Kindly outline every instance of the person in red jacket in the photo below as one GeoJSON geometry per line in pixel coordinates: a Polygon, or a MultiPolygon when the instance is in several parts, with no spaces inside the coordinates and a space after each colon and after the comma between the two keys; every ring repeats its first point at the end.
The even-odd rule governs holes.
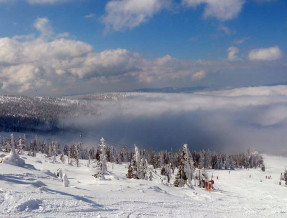
{"type": "Polygon", "coordinates": [[[212,180],[214,179],[210,180],[210,188],[213,189],[214,189],[213,184],[214,186],[214,180],[212,180]]]}

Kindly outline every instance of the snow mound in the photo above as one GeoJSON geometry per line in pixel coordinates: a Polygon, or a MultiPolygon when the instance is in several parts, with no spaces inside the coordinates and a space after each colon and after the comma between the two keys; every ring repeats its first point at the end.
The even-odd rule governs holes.
{"type": "Polygon", "coordinates": [[[35,187],[39,187],[38,188],[46,186],[46,184],[39,180],[38,180],[35,182],[31,184],[35,187]]]}
{"type": "Polygon", "coordinates": [[[21,167],[24,167],[25,165],[25,161],[21,158],[20,157],[20,156],[15,153],[13,153],[11,152],[10,154],[3,158],[2,163],[13,165],[21,167]]]}
{"type": "Polygon", "coordinates": [[[160,188],[161,187],[156,186],[152,186],[148,188],[155,191],[155,192],[166,193],[168,193],[160,188]]]}
{"type": "Polygon", "coordinates": [[[18,204],[15,206],[13,211],[18,212],[26,211],[30,211],[39,209],[42,202],[41,200],[37,199],[32,199],[28,200],[18,204]]]}

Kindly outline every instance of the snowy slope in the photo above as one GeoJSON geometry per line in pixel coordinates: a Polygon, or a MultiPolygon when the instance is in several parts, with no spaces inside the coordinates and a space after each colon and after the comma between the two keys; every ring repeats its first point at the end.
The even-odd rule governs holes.
{"type": "MultiPolygon", "coordinates": [[[[287,217],[287,187],[278,185],[280,173],[287,167],[287,158],[264,155],[266,166],[266,173],[257,168],[252,170],[240,169],[231,172],[222,170],[209,170],[209,175],[214,175],[217,192],[208,192],[197,187],[193,190],[186,188],[176,188],[162,183],[159,176],[154,175],[154,181],[136,180],[126,180],[127,164],[118,165],[109,163],[108,168],[110,174],[105,181],[98,181],[92,176],[93,171],[86,166],[86,161],[81,161],[81,167],[72,166],[58,162],[54,163],[52,158],[47,158],[39,154],[35,158],[24,155],[20,156],[26,161],[25,167],[20,167],[2,163],[0,167],[0,217],[151,217],[155,216],[166,217],[287,217]],[[69,187],[64,187],[61,180],[54,175],[58,168],[62,168],[67,175],[70,183],[69,187]],[[265,179],[266,175],[271,175],[272,179],[265,179]]],[[[7,154],[0,153],[2,157],[7,154]]]]}

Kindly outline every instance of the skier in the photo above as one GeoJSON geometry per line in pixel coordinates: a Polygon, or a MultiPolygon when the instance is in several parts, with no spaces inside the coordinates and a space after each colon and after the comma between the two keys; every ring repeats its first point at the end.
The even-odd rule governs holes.
{"type": "Polygon", "coordinates": [[[214,182],[213,178],[210,182],[210,185],[211,189],[214,189],[213,184],[214,186],[214,182]]]}

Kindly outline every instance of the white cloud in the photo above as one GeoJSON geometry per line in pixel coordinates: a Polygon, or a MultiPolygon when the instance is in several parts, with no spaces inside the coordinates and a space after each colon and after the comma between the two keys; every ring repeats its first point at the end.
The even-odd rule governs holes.
{"type": "Polygon", "coordinates": [[[230,46],[227,50],[227,56],[228,60],[232,61],[237,60],[238,60],[237,54],[239,53],[239,49],[237,47],[232,46],[231,48],[230,46]]]}
{"type": "MultiPolygon", "coordinates": [[[[81,41],[71,40],[67,33],[61,34],[54,33],[47,18],[40,18],[35,22],[35,26],[41,33],[40,38],[33,35],[19,36],[0,38],[0,77],[2,92],[11,93],[15,94],[24,92],[29,94],[35,87],[41,87],[42,94],[48,91],[50,95],[63,93],[76,92],[74,87],[78,87],[78,90],[86,91],[95,90],[95,83],[105,88],[107,87],[121,89],[126,89],[151,86],[156,86],[164,84],[178,84],[188,86],[192,80],[195,83],[199,80],[211,74],[220,72],[223,78],[217,80],[218,84],[224,80],[224,74],[228,73],[237,72],[241,69],[245,71],[251,68],[255,69],[263,65],[256,62],[232,62],[225,60],[181,60],[168,55],[154,59],[150,58],[145,58],[139,54],[125,49],[115,49],[98,52],[90,45],[81,41]],[[50,37],[42,37],[47,34],[50,37]],[[20,75],[24,75],[23,79],[20,75]]],[[[229,48],[229,59],[235,59],[238,53],[236,48],[229,48]]],[[[264,69],[270,65],[265,64],[264,69]]]]}
{"type": "Polygon", "coordinates": [[[90,14],[88,14],[84,17],[88,19],[95,17],[97,15],[93,13],[90,14]]]}
{"type": "Polygon", "coordinates": [[[230,20],[236,18],[241,11],[243,6],[245,2],[245,0],[182,0],[183,4],[186,6],[190,7],[194,7],[194,8],[202,4],[205,4],[204,12],[203,16],[206,18],[210,17],[214,17],[220,20],[230,20]]]}
{"type": "MultiPolygon", "coordinates": [[[[122,87],[127,81],[130,84],[125,88],[130,89],[131,80],[137,88],[139,84],[145,87],[151,84],[170,84],[175,81],[187,84],[192,81],[197,81],[214,72],[231,72],[236,70],[249,68],[252,63],[249,62],[245,64],[221,60],[222,61],[214,60],[182,60],[174,58],[168,55],[154,59],[146,59],[137,53],[122,49],[105,50],[101,52],[96,52],[92,46],[84,42],[62,38],[57,38],[60,36],[54,33],[54,37],[46,38],[42,37],[36,38],[32,36],[27,37],[21,36],[17,36],[10,38],[0,38],[0,78],[2,86],[2,92],[17,94],[23,92],[28,93],[38,87],[43,92],[48,89],[49,94],[62,93],[67,87],[82,86],[82,91],[88,89],[94,90],[94,82],[112,87],[112,83],[118,83],[122,87]]],[[[236,50],[230,57],[232,59],[236,57],[236,50]]],[[[252,65],[257,66],[256,62],[252,65]]]]}
{"type": "Polygon", "coordinates": [[[282,53],[279,47],[278,46],[274,46],[274,47],[265,48],[255,49],[250,51],[249,55],[249,59],[253,61],[272,61],[280,59],[282,57],[282,53]]]}
{"type": "Polygon", "coordinates": [[[287,86],[285,85],[279,85],[277,86],[270,86],[250,87],[246,87],[223,90],[216,91],[202,92],[198,92],[198,94],[209,95],[214,96],[214,95],[218,96],[233,97],[247,96],[258,97],[262,97],[267,96],[265,97],[274,96],[287,96],[287,86]]]}
{"type": "MultiPolygon", "coordinates": [[[[149,83],[161,81],[180,80],[199,80],[206,76],[206,72],[201,69],[206,64],[205,62],[183,61],[177,59],[170,56],[166,56],[155,59],[145,59],[140,54],[129,51],[125,49],[105,50],[101,52],[96,52],[91,45],[78,41],[61,38],[60,40],[57,37],[49,41],[44,38],[32,38],[17,40],[18,37],[12,38],[0,38],[0,76],[2,83],[2,90],[9,91],[13,91],[14,93],[32,90],[40,84],[43,89],[46,85],[38,81],[46,81],[56,87],[68,81],[76,83],[82,80],[80,79],[98,80],[105,82],[111,82],[115,81],[122,82],[127,78],[131,78],[138,83],[149,83]],[[23,79],[19,79],[19,75],[23,75],[27,80],[23,79]],[[33,78],[35,86],[33,88],[33,78]]],[[[212,63],[213,69],[218,69],[212,63]]]]}
{"type": "Polygon", "coordinates": [[[170,4],[170,0],[116,0],[112,0],[107,3],[106,8],[106,14],[103,18],[103,22],[107,28],[112,30],[119,31],[127,29],[131,29],[136,27],[143,23],[147,22],[149,18],[153,17],[157,13],[168,6],[170,4]]]}
{"type": "Polygon", "coordinates": [[[37,18],[35,22],[34,21],[34,25],[35,29],[39,31],[43,37],[49,37],[53,35],[54,34],[53,29],[48,18],[43,17],[41,18],[37,18]]]}
{"type": "Polygon", "coordinates": [[[247,40],[249,39],[247,38],[240,38],[242,39],[237,39],[233,41],[233,43],[238,44],[242,44],[247,40]]]}
{"type": "Polygon", "coordinates": [[[199,80],[203,79],[206,75],[206,72],[204,70],[200,70],[202,71],[199,71],[192,75],[192,80],[199,80]]]}
{"type": "Polygon", "coordinates": [[[217,28],[222,31],[227,35],[231,35],[232,33],[232,32],[227,26],[221,25],[217,28]]]}
{"type": "MultiPolygon", "coordinates": [[[[0,76],[2,83],[2,89],[12,88],[18,90],[18,92],[22,92],[26,91],[30,89],[35,89],[40,87],[45,84],[44,80],[40,78],[40,69],[37,67],[31,64],[22,64],[18,65],[14,65],[3,68],[2,72],[1,72],[0,76]]],[[[47,81],[45,85],[48,85],[47,81]]]]}

